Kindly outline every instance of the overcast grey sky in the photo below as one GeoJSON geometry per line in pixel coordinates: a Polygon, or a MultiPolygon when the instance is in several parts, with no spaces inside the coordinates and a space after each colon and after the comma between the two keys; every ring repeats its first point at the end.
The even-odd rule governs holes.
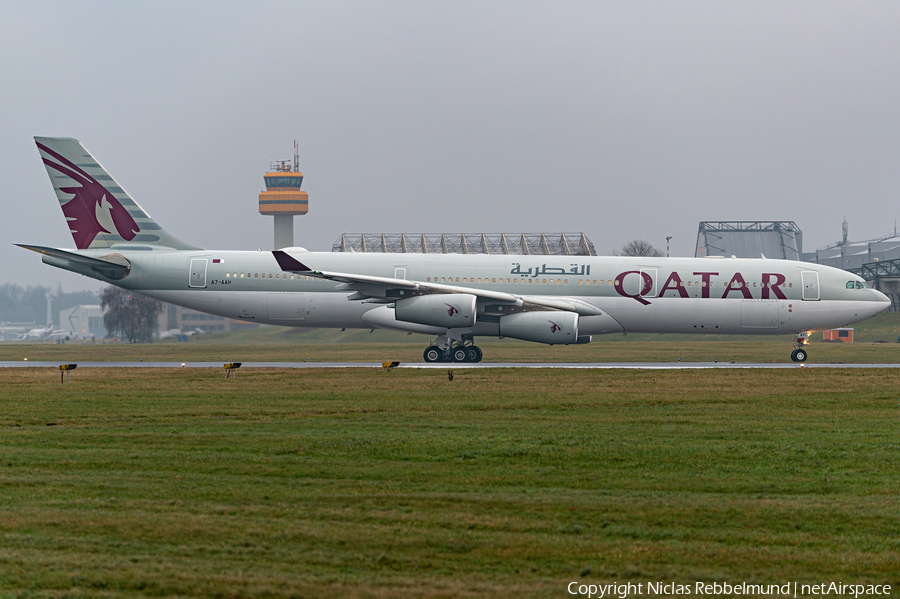
{"type": "Polygon", "coordinates": [[[896,2],[815,2],[263,2],[0,2],[0,161],[4,183],[0,197],[0,283],[61,284],[68,290],[99,287],[88,279],[40,264],[38,256],[10,245],[15,242],[75,247],[31,138],[36,135],[77,137],[145,209],[172,234],[205,248],[271,249],[272,219],[258,214],[258,196],[269,160],[291,157],[293,139],[299,139],[305,190],[310,194],[310,214],[295,219],[295,242],[309,249],[328,250],[341,232],[504,232],[585,231],[602,255],[638,236],[662,247],[669,232],[674,255],[693,255],[698,220],[778,219],[798,221],[807,251],[839,239],[842,217],[849,219],[851,239],[867,239],[893,231],[900,177],[900,5],[896,2]]]}

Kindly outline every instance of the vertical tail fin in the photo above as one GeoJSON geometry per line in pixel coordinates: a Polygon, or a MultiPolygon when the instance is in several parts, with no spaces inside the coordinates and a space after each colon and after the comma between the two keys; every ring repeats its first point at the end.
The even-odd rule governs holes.
{"type": "Polygon", "coordinates": [[[183,242],[166,232],[142,209],[91,155],[78,140],[70,138],[35,137],[35,141],[78,249],[103,248],[125,244],[161,246],[177,249],[200,249],[183,242]]]}

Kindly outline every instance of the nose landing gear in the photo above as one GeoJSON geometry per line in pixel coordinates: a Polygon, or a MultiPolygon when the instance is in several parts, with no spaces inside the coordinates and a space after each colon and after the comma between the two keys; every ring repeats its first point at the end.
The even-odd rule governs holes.
{"type": "Polygon", "coordinates": [[[809,332],[803,332],[798,335],[798,338],[794,346],[795,348],[790,355],[793,362],[805,362],[808,357],[808,353],[805,347],[808,343],[809,332]]]}
{"type": "Polygon", "coordinates": [[[797,348],[792,351],[791,356],[792,361],[797,362],[805,362],[807,358],[806,350],[801,348],[797,348]]]}

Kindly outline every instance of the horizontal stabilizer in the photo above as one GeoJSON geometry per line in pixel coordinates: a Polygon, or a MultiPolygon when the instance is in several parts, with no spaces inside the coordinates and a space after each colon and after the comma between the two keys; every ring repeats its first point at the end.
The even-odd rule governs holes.
{"type": "Polygon", "coordinates": [[[310,272],[313,270],[295,259],[285,252],[280,250],[276,250],[272,252],[281,269],[284,271],[293,272],[310,272]]]}
{"type": "Polygon", "coordinates": [[[48,256],[71,262],[77,264],[109,272],[116,272],[127,273],[130,268],[129,264],[122,264],[92,257],[82,255],[69,251],[49,247],[18,244],[14,244],[20,247],[48,256]]]}

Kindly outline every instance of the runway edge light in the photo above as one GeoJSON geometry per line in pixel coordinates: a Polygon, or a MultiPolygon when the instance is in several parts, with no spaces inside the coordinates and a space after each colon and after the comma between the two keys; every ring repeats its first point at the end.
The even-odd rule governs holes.
{"type": "Polygon", "coordinates": [[[225,363],[224,367],[227,379],[237,374],[236,370],[241,367],[242,363],[240,362],[234,362],[232,363],[225,363]]]}

